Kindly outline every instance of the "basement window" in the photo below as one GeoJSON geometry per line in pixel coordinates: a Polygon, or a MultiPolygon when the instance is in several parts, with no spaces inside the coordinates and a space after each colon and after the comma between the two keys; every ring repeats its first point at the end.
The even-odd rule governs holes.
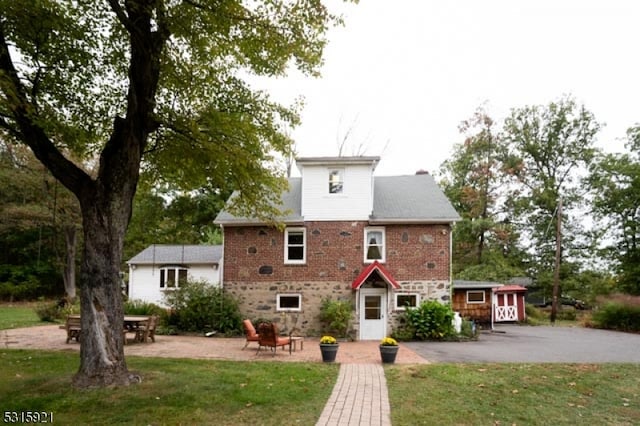
{"type": "Polygon", "coordinates": [[[277,294],[277,311],[301,311],[301,294],[277,294]]]}

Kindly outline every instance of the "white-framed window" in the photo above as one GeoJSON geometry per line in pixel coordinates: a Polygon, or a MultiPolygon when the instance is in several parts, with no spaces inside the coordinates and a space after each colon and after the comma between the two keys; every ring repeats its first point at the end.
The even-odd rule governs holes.
{"type": "Polygon", "coordinates": [[[476,304],[485,303],[485,291],[483,290],[468,290],[466,294],[467,296],[467,303],[470,304],[476,304]]]}
{"type": "Polygon", "coordinates": [[[186,267],[180,266],[164,266],[160,268],[160,289],[174,289],[180,287],[187,282],[188,271],[186,267]]]}
{"type": "Polygon", "coordinates": [[[302,298],[301,294],[277,294],[277,311],[301,311],[302,298]]]}
{"type": "Polygon", "coordinates": [[[418,307],[420,301],[419,294],[411,293],[395,293],[395,310],[406,310],[407,307],[414,308],[418,307]]]}
{"type": "Polygon", "coordinates": [[[285,263],[290,264],[304,264],[306,261],[306,228],[287,228],[285,231],[284,255],[285,263]]]}
{"type": "Polygon", "coordinates": [[[343,192],[344,186],[344,169],[330,169],[329,174],[329,194],[339,194],[343,192]]]}
{"type": "Polygon", "coordinates": [[[376,260],[383,262],[385,261],[385,232],[384,228],[375,227],[377,228],[365,228],[364,255],[364,259],[365,263],[370,263],[376,260]]]}

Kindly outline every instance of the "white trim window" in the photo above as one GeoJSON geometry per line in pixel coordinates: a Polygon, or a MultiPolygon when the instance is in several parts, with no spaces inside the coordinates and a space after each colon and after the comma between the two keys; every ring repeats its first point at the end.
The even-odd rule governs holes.
{"type": "Polygon", "coordinates": [[[284,260],[285,264],[306,264],[306,228],[288,228],[285,230],[284,241],[284,260]]]}
{"type": "Polygon", "coordinates": [[[485,291],[483,290],[468,290],[466,293],[467,304],[480,304],[485,303],[485,291]]]}
{"type": "Polygon", "coordinates": [[[277,311],[302,311],[302,298],[301,294],[277,294],[277,311]]]}
{"type": "Polygon", "coordinates": [[[330,169],[329,174],[329,194],[339,194],[343,193],[344,187],[344,169],[330,169]]]}
{"type": "Polygon", "coordinates": [[[419,306],[420,300],[419,294],[415,293],[395,293],[395,310],[402,311],[406,310],[406,308],[415,308],[419,306]]]}
{"type": "Polygon", "coordinates": [[[164,266],[160,268],[160,289],[172,289],[179,288],[187,282],[188,269],[182,266],[164,266]]]}
{"type": "Polygon", "coordinates": [[[385,229],[379,227],[365,228],[364,245],[364,263],[371,263],[376,260],[382,263],[385,262],[385,229]]]}

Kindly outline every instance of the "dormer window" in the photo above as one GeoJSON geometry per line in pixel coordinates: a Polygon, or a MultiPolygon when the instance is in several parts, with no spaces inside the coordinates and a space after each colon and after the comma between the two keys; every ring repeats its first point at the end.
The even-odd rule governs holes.
{"type": "Polygon", "coordinates": [[[329,193],[334,194],[338,194],[343,192],[344,176],[344,170],[340,169],[334,169],[329,171],[329,193]]]}

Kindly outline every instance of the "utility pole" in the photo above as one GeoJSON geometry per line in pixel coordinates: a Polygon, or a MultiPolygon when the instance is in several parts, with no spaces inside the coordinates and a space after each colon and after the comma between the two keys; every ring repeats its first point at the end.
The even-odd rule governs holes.
{"type": "Polygon", "coordinates": [[[556,249],[555,258],[554,277],[552,299],[552,307],[550,319],[552,325],[556,324],[555,323],[558,307],[560,280],[561,249],[562,237],[562,230],[561,226],[562,218],[562,199],[559,197],[557,211],[556,236],[556,249]]]}

